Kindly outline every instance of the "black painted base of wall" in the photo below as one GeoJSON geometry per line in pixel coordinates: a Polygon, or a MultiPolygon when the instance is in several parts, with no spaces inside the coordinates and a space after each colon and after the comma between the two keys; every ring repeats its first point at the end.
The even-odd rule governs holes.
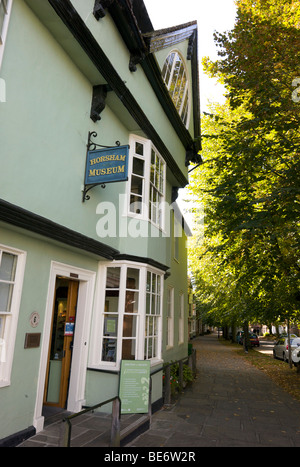
{"type": "Polygon", "coordinates": [[[9,436],[0,440],[0,447],[15,447],[24,441],[33,436],[36,434],[36,430],[32,425],[31,427],[9,436]]]}

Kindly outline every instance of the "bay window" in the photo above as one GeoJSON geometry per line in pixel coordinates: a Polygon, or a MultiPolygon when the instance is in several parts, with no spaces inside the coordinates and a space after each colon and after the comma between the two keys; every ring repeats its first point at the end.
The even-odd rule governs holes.
{"type": "Polygon", "coordinates": [[[0,246],[0,387],[10,384],[10,375],[14,348],[17,323],[19,311],[20,298],[23,279],[25,260],[25,253],[0,246]]]}
{"type": "Polygon", "coordinates": [[[122,263],[118,261],[100,266],[99,281],[99,299],[95,318],[93,355],[89,364],[93,367],[119,369],[121,360],[144,360],[159,361],[161,357],[161,333],[162,305],[163,273],[146,265],[137,264],[129,262],[122,263]]]}

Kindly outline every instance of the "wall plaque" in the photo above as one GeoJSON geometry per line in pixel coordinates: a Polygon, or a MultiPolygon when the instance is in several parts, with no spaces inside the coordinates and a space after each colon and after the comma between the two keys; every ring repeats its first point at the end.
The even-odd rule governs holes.
{"type": "Polygon", "coordinates": [[[25,336],[25,340],[24,347],[25,349],[30,348],[37,348],[41,345],[40,344],[41,333],[26,333],[25,336]]]}

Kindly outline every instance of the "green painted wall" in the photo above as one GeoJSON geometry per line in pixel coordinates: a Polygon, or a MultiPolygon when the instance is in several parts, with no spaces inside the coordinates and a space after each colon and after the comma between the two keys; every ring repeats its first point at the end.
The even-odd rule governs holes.
{"type": "MultiPolygon", "coordinates": [[[[28,7],[19,0],[14,0],[8,38],[0,76],[5,79],[7,90],[7,103],[1,104],[0,123],[1,156],[5,158],[5,164],[0,173],[0,197],[86,235],[109,244],[120,251],[143,256],[150,254],[157,260],[165,264],[169,261],[167,239],[162,241],[143,239],[129,238],[107,237],[103,239],[97,236],[96,227],[100,217],[96,211],[98,203],[110,201],[119,209],[119,194],[124,194],[126,190],[126,183],[108,184],[104,190],[99,186],[92,189],[89,193],[91,200],[82,204],[82,190],[85,166],[86,146],[89,131],[98,131],[98,144],[113,145],[117,139],[123,144],[128,144],[129,132],[107,105],[99,123],[93,123],[89,116],[92,96],[92,85],[73,63],[61,47],[28,7]]],[[[141,105],[153,107],[152,112],[161,113],[143,73],[143,71],[123,76],[131,82],[135,92],[143,92],[143,101],[141,105]]],[[[166,120],[158,125],[168,144],[175,144],[174,155],[183,153],[166,120]]],[[[92,15],[87,21],[93,22],[93,27],[112,29],[111,20],[98,23],[92,15]]],[[[121,59],[126,53],[121,54],[114,41],[114,51],[117,65],[126,66],[121,59]]],[[[171,182],[167,188],[167,202],[171,199],[171,182]]],[[[153,113],[152,121],[158,122],[153,113]]],[[[105,29],[104,37],[110,36],[105,29]]]]}
{"type": "MultiPolygon", "coordinates": [[[[117,139],[123,144],[128,144],[129,130],[107,105],[100,122],[94,124],[89,116],[92,96],[92,84],[76,66],[54,38],[22,0],[14,0],[8,36],[0,76],[6,83],[6,103],[0,103],[0,158],[6,162],[1,164],[0,179],[0,197],[10,202],[109,245],[129,254],[149,257],[171,267],[171,275],[165,282],[165,292],[169,284],[175,288],[175,298],[182,289],[185,294],[187,308],[186,250],[184,237],[180,242],[180,257],[178,262],[173,259],[173,244],[170,238],[98,238],[96,227],[99,218],[96,209],[100,202],[109,201],[118,206],[119,194],[125,194],[126,183],[107,185],[105,189],[96,186],[90,193],[91,199],[86,203],[81,202],[88,131],[98,131],[98,144],[113,145],[117,139]]],[[[57,261],[97,272],[99,259],[39,238],[17,229],[9,228],[2,223],[0,227],[0,244],[25,250],[27,256],[11,381],[11,386],[0,389],[1,420],[6,420],[0,426],[0,439],[32,425],[35,404],[40,357],[40,349],[24,349],[25,332],[32,332],[29,321],[32,311],[39,311],[41,319],[35,332],[43,332],[44,319],[51,261],[57,261]]],[[[114,64],[162,138],[172,154],[184,171],[184,153],[181,143],[170,126],[140,67],[137,73],[129,73],[128,68],[129,56],[122,45],[119,49],[120,37],[109,17],[99,23],[89,14],[94,1],[73,0],[74,5],[80,6],[80,12],[114,64]]],[[[116,378],[88,371],[86,390],[87,403],[97,403],[117,389],[116,378]]],[[[163,358],[167,361],[185,357],[187,353],[187,330],[184,344],[178,347],[178,301],[175,299],[174,332],[174,349],[165,350],[165,316],[163,324],[163,358]]],[[[153,387],[153,402],[161,396],[161,376],[155,376],[153,387]]],[[[170,178],[167,183],[167,201],[171,200],[172,183],[170,178]]],[[[164,310],[167,298],[164,293],[164,310]]]]}
{"type": "Polygon", "coordinates": [[[19,315],[11,379],[11,386],[0,388],[0,412],[1,416],[0,433],[0,439],[27,428],[32,425],[35,406],[41,347],[34,349],[24,349],[25,334],[32,332],[41,332],[41,343],[43,335],[46,301],[48,291],[50,268],[51,261],[57,261],[97,272],[98,261],[83,255],[80,253],[57,246],[53,243],[42,241],[35,236],[27,236],[24,231],[16,229],[12,230],[8,229],[1,222],[0,227],[0,244],[26,251],[27,255],[19,315]],[[32,311],[37,311],[40,316],[40,322],[36,328],[32,328],[29,321],[32,311]]]}

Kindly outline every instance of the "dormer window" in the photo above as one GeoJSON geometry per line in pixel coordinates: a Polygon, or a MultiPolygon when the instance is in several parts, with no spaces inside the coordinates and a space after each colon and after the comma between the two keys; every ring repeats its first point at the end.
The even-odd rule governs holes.
{"type": "Polygon", "coordinates": [[[163,66],[162,72],[162,76],[167,87],[170,95],[175,106],[185,126],[187,126],[188,122],[189,106],[189,87],[188,76],[184,61],[178,51],[172,51],[168,56],[163,66]]]}

